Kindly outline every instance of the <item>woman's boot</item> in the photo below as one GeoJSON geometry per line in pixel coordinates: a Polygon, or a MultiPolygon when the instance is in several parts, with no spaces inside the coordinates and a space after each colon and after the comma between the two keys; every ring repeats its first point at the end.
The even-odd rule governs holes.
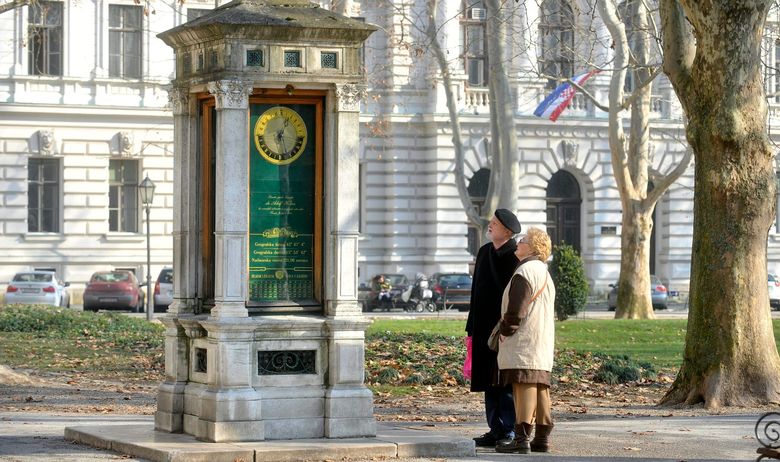
{"type": "Polygon", "coordinates": [[[531,424],[525,423],[524,422],[518,425],[515,425],[515,436],[511,443],[496,445],[496,451],[500,453],[511,453],[526,454],[530,453],[530,446],[529,441],[532,428],[531,424]]]}
{"type": "Polygon", "coordinates": [[[536,452],[550,452],[549,437],[554,425],[543,425],[537,424],[535,428],[534,438],[530,443],[530,447],[531,451],[536,452]]]}

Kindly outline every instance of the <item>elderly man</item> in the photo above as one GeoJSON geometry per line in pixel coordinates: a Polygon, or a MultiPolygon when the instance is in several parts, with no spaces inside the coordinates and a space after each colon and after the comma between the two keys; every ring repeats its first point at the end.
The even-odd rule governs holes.
{"type": "Polygon", "coordinates": [[[474,270],[469,314],[465,330],[472,339],[472,369],[471,392],[484,392],[484,399],[487,423],[490,430],[482,436],[474,438],[476,445],[482,447],[495,447],[499,442],[510,443],[514,435],[515,412],[511,387],[500,387],[498,379],[497,353],[488,348],[487,341],[493,328],[500,319],[502,295],[518,264],[514,253],[516,246],[513,236],[521,231],[521,226],[516,216],[508,209],[497,209],[488,226],[487,239],[491,241],[481,247],[477,255],[474,270]]]}

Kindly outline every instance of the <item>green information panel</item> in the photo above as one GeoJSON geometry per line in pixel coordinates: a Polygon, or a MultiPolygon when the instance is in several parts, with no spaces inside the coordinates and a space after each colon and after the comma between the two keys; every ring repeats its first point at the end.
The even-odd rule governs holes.
{"type": "Polygon", "coordinates": [[[250,127],[249,268],[249,302],[265,303],[293,301],[299,304],[314,303],[314,252],[316,147],[314,133],[316,110],[315,105],[250,104],[250,127]]]}

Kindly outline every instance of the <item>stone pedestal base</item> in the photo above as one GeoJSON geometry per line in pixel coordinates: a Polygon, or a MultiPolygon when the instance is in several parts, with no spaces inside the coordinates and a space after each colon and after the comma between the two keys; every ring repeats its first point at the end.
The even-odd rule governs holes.
{"type": "Polygon", "coordinates": [[[184,391],[186,384],[181,382],[171,383],[166,383],[162,383],[158,391],[157,400],[157,410],[155,414],[155,429],[172,433],[183,432],[184,391]]]}
{"type": "Polygon", "coordinates": [[[376,423],[373,417],[373,394],[362,383],[364,371],[364,330],[368,323],[356,318],[339,319],[311,316],[264,316],[239,319],[189,319],[186,331],[191,340],[179,343],[187,347],[166,350],[167,354],[184,355],[184,359],[166,357],[166,361],[185,361],[181,369],[187,371],[188,382],[163,383],[159,390],[156,429],[171,432],[184,432],[202,440],[214,442],[237,442],[290,439],[341,438],[376,436],[376,423]]]}

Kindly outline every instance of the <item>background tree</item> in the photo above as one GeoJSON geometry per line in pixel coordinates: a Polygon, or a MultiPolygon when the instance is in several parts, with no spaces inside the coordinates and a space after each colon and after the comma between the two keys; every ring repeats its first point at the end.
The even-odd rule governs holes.
{"type": "Polygon", "coordinates": [[[439,40],[439,35],[441,20],[438,16],[439,10],[439,0],[427,0],[427,17],[425,35],[433,52],[442,78],[453,135],[453,146],[455,150],[455,181],[458,192],[469,222],[477,228],[479,238],[484,239],[484,230],[495,208],[506,208],[515,211],[520,178],[517,137],[513,99],[505,64],[507,32],[507,15],[497,0],[485,0],[488,41],[487,49],[489,68],[489,91],[491,130],[490,159],[490,179],[482,215],[478,214],[468,193],[465,172],[465,152],[461,134],[461,127],[450,69],[449,62],[439,40]]]}
{"type": "Polygon", "coordinates": [[[620,196],[622,213],[621,262],[615,318],[653,318],[650,282],[650,243],[653,226],[652,215],[658,201],[668,189],[685,171],[690,163],[691,151],[687,150],[684,158],[670,173],[653,178],[654,187],[650,191],[650,115],[652,82],[661,69],[651,62],[651,38],[656,35],[650,20],[652,12],[646,8],[646,3],[639,0],[629,0],[623,3],[619,14],[615,0],[602,0],[597,3],[598,12],[611,37],[614,50],[609,91],[609,105],[601,106],[608,114],[608,126],[612,168],[620,196]],[[631,112],[628,139],[624,130],[624,113],[627,109],[631,112]],[[630,94],[625,95],[626,79],[630,72],[634,88],[630,94]]]}
{"type": "MultiPolygon", "coordinates": [[[[552,39],[550,53],[571,56],[583,64],[601,60],[600,66],[611,73],[608,103],[603,104],[582,88],[569,81],[609,115],[608,126],[612,165],[622,209],[621,258],[617,318],[653,318],[650,284],[650,242],[653,228],[652,217],[656,203],[689,166],[692,155],[688,150],[681,162],[666,174],[651,176],[650,137],[651,89],[655,77],[660,74],[660,49],[653,53],[651,47],[658,35],[652,19],[657,12],[648,10],[646,2],[627,0],[619,9],[614,0],[598,1],[598,14],[610,35],[610,40],[591,48],[613,49],[611,61],[606,62],[602,55],[588,56],[581,49],[577,56],[572,45],[552,39]]],[[[509,88],[506,49],[508,24],[520,24],[511,18],[516,15],[526,16],[523,2],[506,2],[501,4],[496,0],[486,0],[489,76],[491,113],[490,178],[483,216],[478,216],[468,192],[465,166],[465,150],[451,70],[452,60],[443,48],[441,36],[442,25],[458,18],[440,17],[440,0],[426,0],[426,19],[410,17],[407,23],[420,29],[425,42],[418,47],[431,50],[440,73],[450,119],[455,154],[454,177],[459,196],[469,221],[478,228],[480,238],[490,213],[498,206],[514,209],[520,180],[516,127],[514,116],[514,98],[509,88]]],[[[550,11],[543,5],[540,13],[555,16],[558,26],[572,34],[581,21],[557,11],[550,11]]],[[[531,23],[523,22],[513,35],[536,37],[531,23]]],[[[546,72],[568,72],[553,59],[540,67],[546,72]]],[[[577,28],[577,35],[597,39],[593,31],[586,28],[577,28]]],[[[540,73],[536,76],[553,80],[572,77],[540,73]]],[[[400,13],[407,16],[412,9],[405,1],[395,7],[407,9],[400,13]]],[[[530,53],[534,51],[521,46],[512,53],[530,53]]]]}
{"type": "Polygon", "coordinates": [[[670,79],[688,118],[687,137],[695,157],[694,221],[688,325],[683,363],[674,383],[662,402],[668,404],[703,402],[706,407],[741,406],[780,402],[780,363],[773,333],[767,291],[767,265],[766,256],[768,232],[775,216],[774,158],[766,132],[767,105],[764,92],[760,50],[766,16],[772,4],[772,0],[716,0],[704,3],[690,0],[661,0],[664,58],[664,70],[670,79]]]}

